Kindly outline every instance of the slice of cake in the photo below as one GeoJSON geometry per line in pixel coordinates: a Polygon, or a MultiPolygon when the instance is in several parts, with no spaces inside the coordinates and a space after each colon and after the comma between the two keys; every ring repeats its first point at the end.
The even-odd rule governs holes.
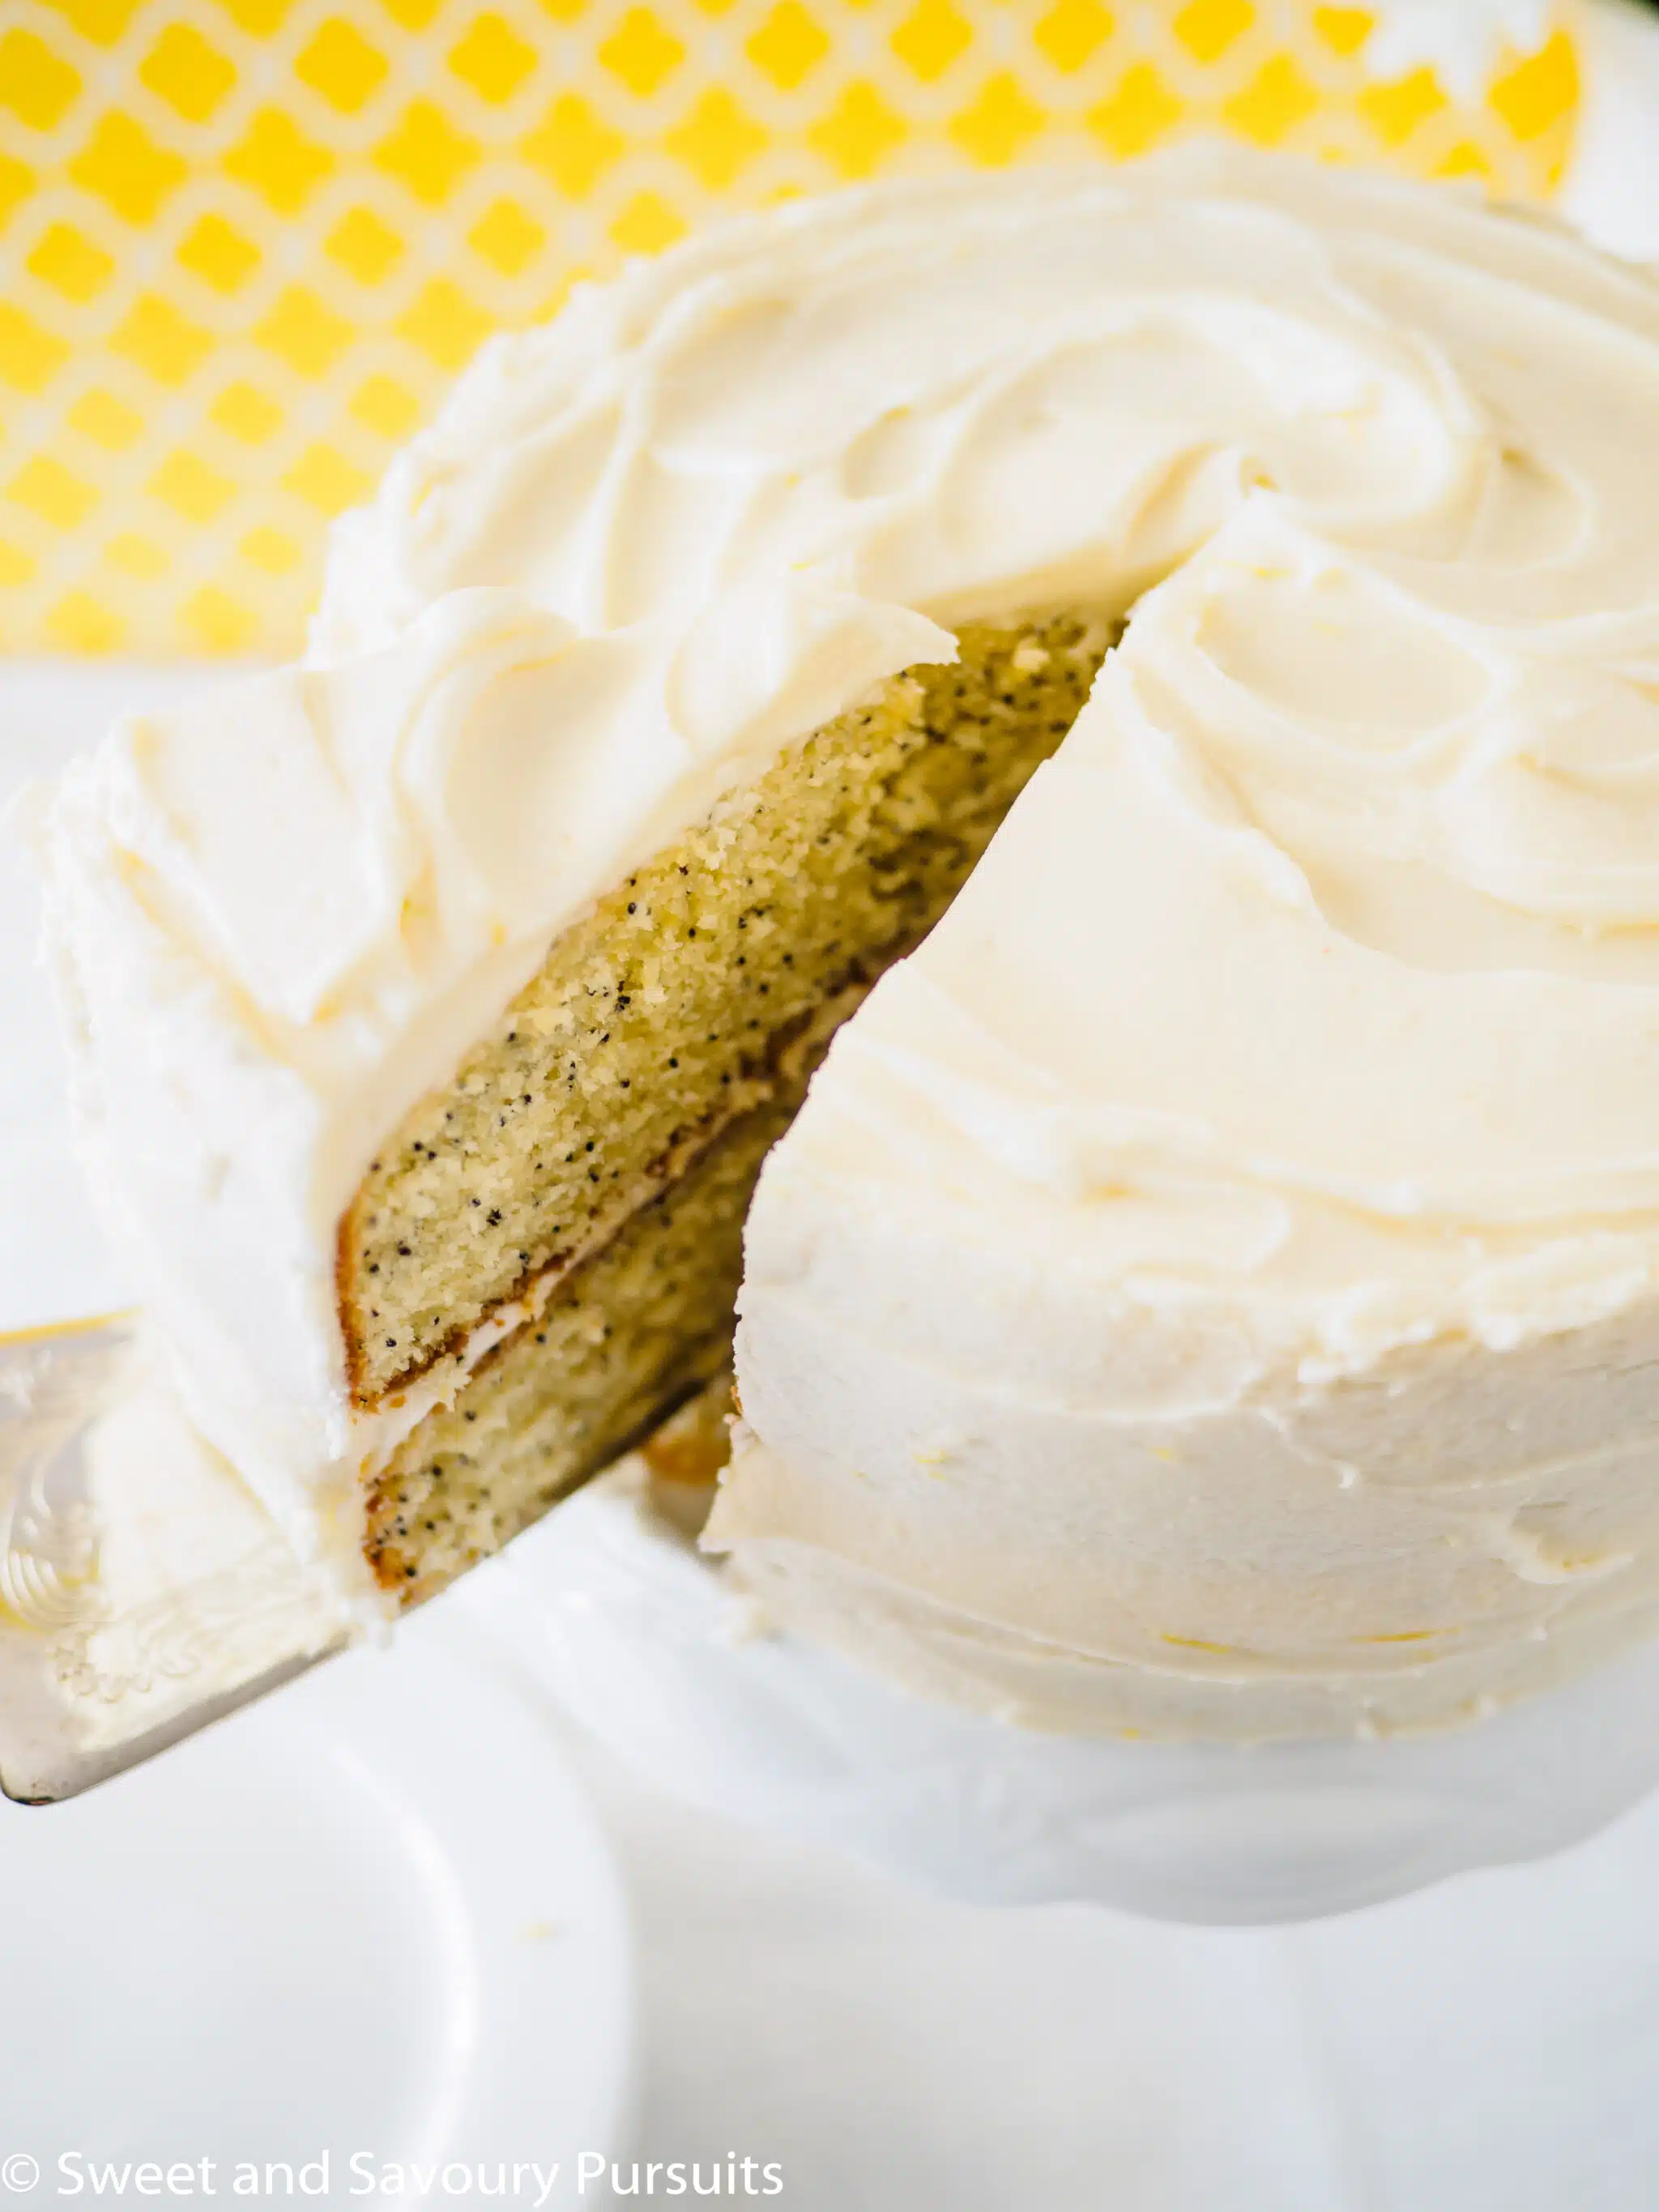
{"type": "Polygon", "coordinates": [[[1014,795],[1076,715],[1106,646],[1103,618],[1071,610],[921,637],[936,661],[857,689],[860,700],[707,799],[674,788],[667,805],[695,816],[672,833],[580,819],[643,811],[602,747],[583,793],[564,755],[610,650],[477,592],[416,622],[406,641],[326,670],[286,671],[165,724],[132,723],[64,781],[51,834],[69,998],[82,1036],[94,1158],[197,1422],[307,1542],[349,1546],[402,1603],[429,1595],[654,1427],[727,1365],[744,1216],[762,1157],[790,1119],[830,1034],[890,960],[913,947],[965,878],[1014,795]],[[541,917],[549,899],[562,916],[550,947],[541,917]]]}
{"type": "MultiPolygon", "coordinates": [[[[1324,703],[1407,780],[1419,697],[1438,680],[1432,622],[1396,651],[1386,623],[1333,624],[1325,577],[1363,574],[1498,641],[1613,684],[1647,636],[1607,613],[1644,588],[1653,514],[1630,443],[1650,362],[1651,295],[1550,231],[1428,190],[1205,147],[1133,167],[882,187],[724,227],[574,301],[549,329],[489,347],[337,544],[308,659],[173,718],[127,722],[63,784],[45,835],[88,1153],[191,1417],[366,1616],[433,1591],[703,1390],[727,1359],[743,1220],[760,1160],[790,1121],[833,1029],[945,912],[1033,771],[1061,742],[1133,603],[1195,560],[1291,562],[1295,644],[1252,662],[1255,603],[1218,584],[1206,613],[1232,656],[1195,702],[1145,678],[1149,722],[1261,694],[1303,750],[1291,790],[1325,788],[1324,703]],[[1238,531],[1265,513],[1290,537],[1262,555],[1238,531]]],[[[1006,1239],[951,1243],[942,1303],[998,1295],[1006,1239]]],[[[968,1116],[994,1154],[1007,1115],[994,1082],[968,1116]]],[[[924,1350],[935,1299],[895,1261],[924,1350]]],[[[884,1123],[853,1113],[845,1144],[885,1158],[884,1123]]],[[[1036,994],[1058,1020],[1092,1024],[1095,1001],[1036,994]]],[[[1161,971],[1150,926],[1133,948],[1154,1006],[1161,971]]],[[[1123,955],[1084,939],[1072,951],[1084,976],[1123,955]]],[[[982,1346],[988,1376],[1026,1339],[1013,1328],[982,1346]]],[[[848,1203],[888,1207],[888,1193],[853,1175],[848,1203]]],[[[964,1110],[953,1083],[934,1118],[953,1128],[964,1110]]],[[[1049,1140],[1016,1116],[1018,1156],[1049,1140]]]]}

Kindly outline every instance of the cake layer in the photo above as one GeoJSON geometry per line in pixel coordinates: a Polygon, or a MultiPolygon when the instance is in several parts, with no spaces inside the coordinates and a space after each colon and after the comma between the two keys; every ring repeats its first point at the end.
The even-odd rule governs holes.
{"type": "Polygon", "coordinates": [[[789,1086],[777,1100],[735,1121],[690,1171],[629,1219],[611,1242],[562,1281],[543,1310],[520,1325],[482,1360],[453,1404],[428,1413],[370,1483],[367,1549],[379,1581],[404,1605],[416,1603],[503,1544],[574,1487],[639,1443],[730,1364],[733,1306],[741,1274],[743,1221],[762,1159],[799,1103],[799,1086],[789,1086]]]}

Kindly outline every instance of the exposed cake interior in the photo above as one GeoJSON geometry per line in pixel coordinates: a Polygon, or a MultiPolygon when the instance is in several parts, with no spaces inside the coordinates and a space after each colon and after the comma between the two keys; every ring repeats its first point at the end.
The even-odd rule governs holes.
{"type": "Polygon", "coordinates": [[[354,1396],[362,1407],[393,1406],[411,1388],[439,1396],[374,1474],[368,1553],[381,1585],[419,1599],[477,1561],[696,1395],[726,1362],[741,1266],[741,1225],[763,1155],[791,1117],[828,1037],[884,967],[912,948],[950,902],[1034,769],[1055,750],[1080,709],[1113,633],[1105,617],[1075,609],[961,629],[957,663],[911,670],[786,753],[560,935],[539,972],[446,1089],[424,1099],[382,1149],[341,1225],[337,1284],[354,1396]]]}

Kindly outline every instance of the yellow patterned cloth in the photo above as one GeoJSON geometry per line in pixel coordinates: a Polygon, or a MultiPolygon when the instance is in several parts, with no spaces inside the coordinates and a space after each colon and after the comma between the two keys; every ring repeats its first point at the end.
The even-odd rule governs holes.
{"type": "Polygon", "coordinates": [[[1568,158],[1578,96],[1572,18],[1539,7],[1537,35],[1522,47],[1498,40],[1480,86],[1451,91],[1431,63],[1383,75],[1366,64],[1377,28],[1363,8],[1277,0],[0,0],[0,648],[270,652],[298,643],[332,515],[359,500],[489,331],[546,317],[578,276],[661,246],[718,212],[905,170],[1132,155],[1183,131],[1227,129],[1264,143],[1480,178],[1503,193],[1547,193],[1568,158]]]}

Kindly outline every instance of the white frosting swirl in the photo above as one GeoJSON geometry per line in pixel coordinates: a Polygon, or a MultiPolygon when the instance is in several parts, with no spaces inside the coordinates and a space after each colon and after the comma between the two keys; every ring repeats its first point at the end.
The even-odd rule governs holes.
{"type": "MultiPolygon", "coordinates": [[[[951,657],[953,619],[1082,599],[1125,607],[1157,579],[1097,710],[924,963],[895,981],[844,1053],[771,1188],[786,1194],[854,1089],[866,1132],[825,1185],[863,1188],[890,1142],[915,1163],[914,1206],[950,1248],[972,1212],[984,1264],[915,1302],[944,1359],[1006,1322],[1030,1220],[1088,1245],[1090,1279],[1172,1282],[1241,1370],[1310,1329],[1335,1364],[1474,1308],[1450,1244],[1485,1238],[1485,1298],[1525,1336],[1538,1315],[1617,1306],[1648,1264],[1631,1036],[1596,1010],[1642,988],[1639,678],[1659,576],[1653,485],[1639,442],[1656,398],[1654,294],[1553,230],[1449,194],[1210,147],[1126,168],[880,188],[726,227],[577,300],[550,329],[492,345],[337,542],[308,660],[207,708],[125,726],[64,787],[46,839],[100,1176],[200,1425],[307,1540],[352,1571],[361,1468],[390,1431],[348,1411],[332,1299],[333,1226],[378,1140],[493,1019],[582,906],[777,750],[905,665],[951,657]],[[1401,1019],[1435,1028],[1400,1043],[1380,1091],[1359,1079],[1373,975],[1401,1019]],[[1599,1211],[1598,1267],[1540,1258],[1540,1219],[1599,1211]],[[1206,949],[1237,927],[1234,1011],[1220,1020],[1206,949]],[[1021,966],[953,956],[988,915],[1021,966]],[[1124,992],[1122,1036],[1147,1032],[1129,1081],[1099,1007],[1124,992]],[[1102,1237],[1101,1183],[1145,1185],[1102,1237]],[[1525,1109],[1480,1103],[1521,1079],[1553,1086],[1525,1109]],[[976,1213],[950,1197],[952,1158],[988,1199],[976,1213]],[[1030,858],[1060,793],[1053,860],[1030,858]],[[1077,959],[1076,929],[1127,933],[1077,959]]],[[[1013,1320],[1001,1371],[1014,1401],[1054,1398],[1052,1335],[1013,1320]]]]}
{"type": "Polygon", "coordinates": [[[1297,477],[1255,447],[1236,457],[1250,488],[1200,548],[1139,605],[1079,725],[1029,790],[945,923],[854,1019],[764,1174],[750,1224],[738,1380],[750,1430],[710,1533],[781,1615],[937,1688],[1039,1724],[1255,1735],[1434,1718],[1534,1682],[1652,1621],[1659,1561],[1659,471],[1649,453],[1659,398],[1659,294],[1531,228],[1343,181],[1310,198],[1304,236],[1319,238],[1323,307],[1281,292],[1266,310],[1285,357],[1321,360],[1325,433],[1340,419],[1349,458],[1297,477]]]}

